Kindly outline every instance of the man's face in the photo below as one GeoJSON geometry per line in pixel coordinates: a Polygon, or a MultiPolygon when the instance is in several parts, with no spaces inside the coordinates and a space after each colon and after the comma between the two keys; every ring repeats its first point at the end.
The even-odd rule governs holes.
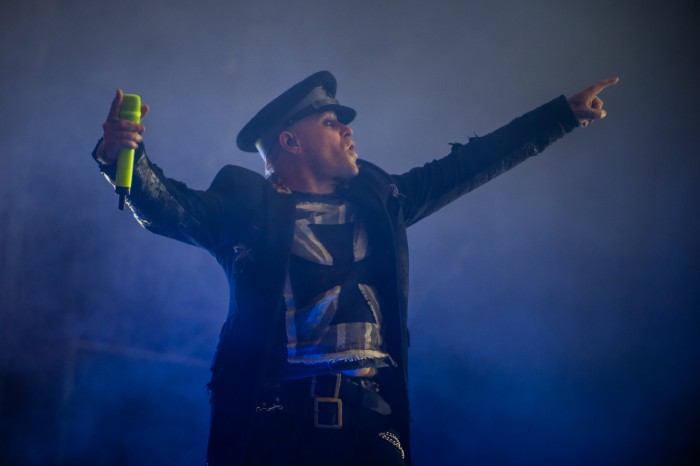
{"type": "Polygon", "coordinates": [[[353,132],[351,128],[339,122],[335,113],[331,111],[311,115],[295,123],[290,129],[294,135],[302,156],[299,163],[306,163],[317,182],[322,183],[336,183],[345,181],[357,175],[359,170],[356,162],[358,157],[352,137],[353,132]]]}

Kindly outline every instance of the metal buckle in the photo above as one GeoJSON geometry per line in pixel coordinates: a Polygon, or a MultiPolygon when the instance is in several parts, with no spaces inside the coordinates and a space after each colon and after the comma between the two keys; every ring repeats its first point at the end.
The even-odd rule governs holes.
{"type": "Polygon", "coordinates": [[[317,396],[316,391],[317,377],[313,376],[311,384],[311,396],[314,400],[314,427],[321,429],[338,429],[342,428],[343,423],[342,404],[342,400],[338,398],[340,390],[341,380],[341,374],[334,374],[336,377],[333,397],[323,396],[317,396]],[[322,415],[321,410],[322,404],[329,404],[334,405],[336,411],[335,415],[336,423],[324,423],[319,421],[319,416],[322,415]]]}
{"type": "Polygon", "coordinates": [[[342,428],[343,421],[342,410],[342,400],[337,398],[319,397],[314,397],[314,427],[321,429],[338,429],[342,428]],[[328,404],[332,404],[336,406],[336,423],[333,424],[329,423],[323,423],[319,421],[320,407],[320,403],[328,404]]]}

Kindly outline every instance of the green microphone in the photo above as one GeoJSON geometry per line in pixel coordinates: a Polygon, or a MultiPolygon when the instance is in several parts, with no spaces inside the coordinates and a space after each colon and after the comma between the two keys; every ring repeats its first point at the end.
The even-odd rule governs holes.
{"type": "MultiPolygon", "coordinates": [[[[125,198],[130,192],[132,181],[133,169],[135,150],[128,148],[121,148],[118,153],[116,181],[116,186],[115,190],[119,197],[119,202],[118,206],[119,210],[124,210],[125,198]]],[[[140,123],[141,113],[141,98],[137,95],[124,93],[119,115],[119,119],[140,123]]]]}

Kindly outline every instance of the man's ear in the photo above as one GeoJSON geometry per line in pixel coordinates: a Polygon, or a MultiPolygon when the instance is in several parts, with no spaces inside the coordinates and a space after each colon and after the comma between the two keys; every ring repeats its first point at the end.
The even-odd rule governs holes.
{"type": "Polygon", "coordinates": [[[291,131],[286,131],[286,130],[279,133],[278,140],[281,147],[288,152],[295,154],[298,154],[300,149],[299,144],[294,135],[291,131]]]}

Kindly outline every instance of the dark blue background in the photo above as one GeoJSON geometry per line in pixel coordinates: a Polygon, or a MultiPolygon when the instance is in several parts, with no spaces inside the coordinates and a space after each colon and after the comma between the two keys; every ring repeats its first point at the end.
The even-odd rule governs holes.
{"type": "Polygon", "coordinates": [[[203,461],[206,438],[208,365],[229,298],[222,272],[205,252],[147,233],[125,212],[89,157],[117,86],[141,95],[153,110],[146,120],[148,153],[171,176],[203,189],[222,165],[234,162],[262,172],[260,158],[235,149],[235,133],[269,98],[317,69],[329,69],[338,76],[340,101],[356,108],[355,137],[359,154],[391,171],[403,171],[449,152],[448,143],[485,133],[561,93],[568,95],[601,78],[619,74],[622,83],[603,94],[609,118],[574,133],[545,152],[410,229],[411,263],[411,387],[416,465],[677,464],[699,457],[700,393],[700,249],[698,118],[698,31],[691,2],[607,1],[373,1],[99,0],[9,0],[0,7],[0,86],[2,159],[0,193],[0,463],[9,465],[194,464],[203,461]]]}

